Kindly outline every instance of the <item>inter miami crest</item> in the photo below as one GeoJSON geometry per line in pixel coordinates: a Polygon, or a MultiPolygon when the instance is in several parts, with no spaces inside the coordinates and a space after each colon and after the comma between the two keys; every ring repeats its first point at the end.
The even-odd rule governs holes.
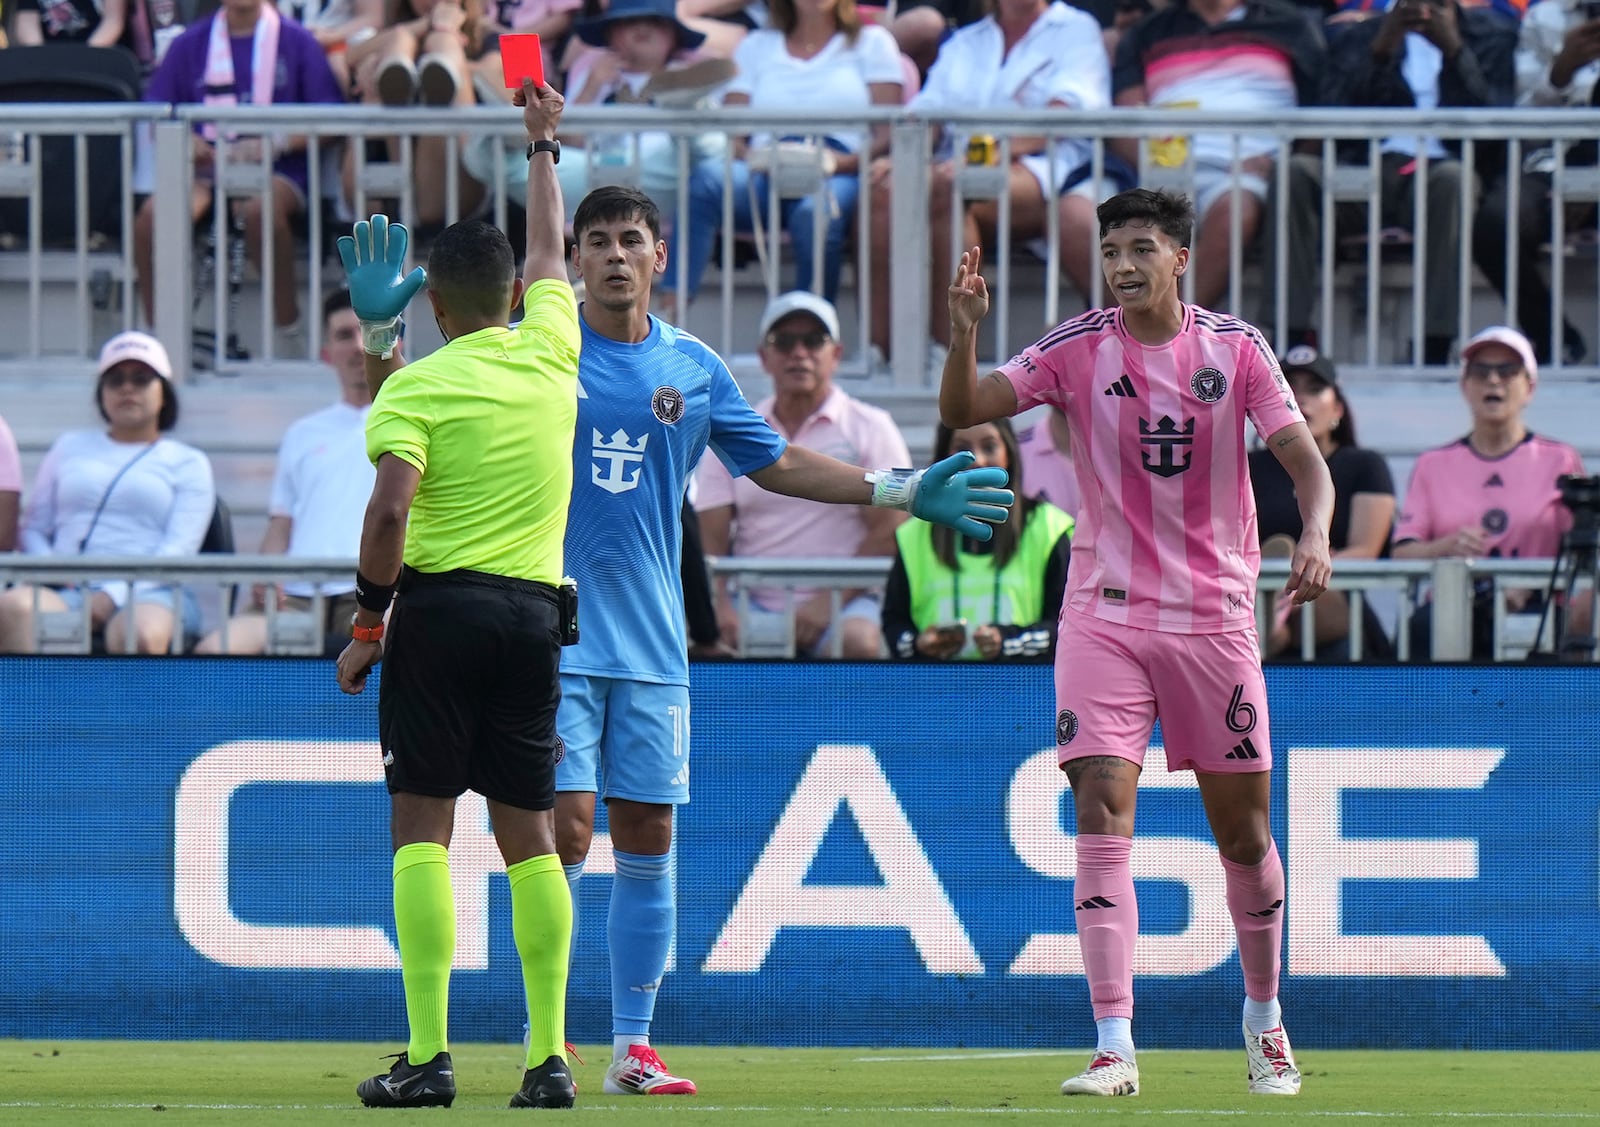
{"type": "Polygon", "coordinates": [[[682,418],[685,408],[685,401],[681,392],[676,388],[669,385],[663,385],[654,391],[652,399],[652,412],[664,424],[674,424],[682,418]]]}
{"type": "Polygon", "coordinates": [[[1056,737],[1058,745],[1066,745],[1074,739],[1078,730],[1078,719],[1071,710],[1063,709],[1058,714],[1056,725],[1056,737]]]}
{"type": "Polygon", "coordinates": [[[1191,389],[1196,398],[1207,404],[1216,403],[1222,399],[1227,389],[1227,379],[1220,370],[1210,367],[1203,367],[1193,374],[1191,381],[1191,389]]]}

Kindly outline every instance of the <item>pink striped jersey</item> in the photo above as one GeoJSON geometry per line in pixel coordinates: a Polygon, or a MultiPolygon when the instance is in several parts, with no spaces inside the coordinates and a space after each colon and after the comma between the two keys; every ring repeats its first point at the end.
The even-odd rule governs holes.
{"type": "Polygon", "coordinates": [[[1571,526],[1571,515],[1560,501],[1556,479],[1562,474],[1584,474],[1582,459],[1574,447],[1529,433],[1514,449],[1496,458],[1479,455],[1465,438],[1421,454],[1415,464],[1394,533],[1395,544],[1405,540],[1426,541],[1452,535],[1465,526],[1482,528],[1486,542],[1486,554],[1491,557],[1550,559],[1557,554],[1562,534],[1571,526]]]}
{"type": "Polygon", "coordinates": [[[1044,403],[1060,407],[1066,414],[1081,495],[1065,605],[1109,622],[1176,633],[1219,633],[1253,626],[1259,547],[1245,441],[1246,415],[1265,437],[1304,418],[1271,351],[1257,329],[1236,318],[1185,304],[1181,331],[1164,346],[1143,346],[1126,332],[1120,309],[1095,310],[1063,323],[1000,368],[1016,392],[1019,411],[1044,403]]]}

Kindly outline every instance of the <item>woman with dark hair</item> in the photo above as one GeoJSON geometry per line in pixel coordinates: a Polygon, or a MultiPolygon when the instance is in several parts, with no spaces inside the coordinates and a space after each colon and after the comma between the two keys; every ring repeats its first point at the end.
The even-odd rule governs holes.
{"type": "MultiPolygon", "coordinates": [[[[106,343],[100,357],[95,403],[107,429],[71,431],[58,438],[41,463],[21,521],[21,550],[34,555],[187,556],[198,551],[211,522],[215,504],[212,470],[205,453],[163,435],[177,423],[178,409],[167,352],[157,340],[141,332],[124,332],[106,343]]],[[[107,652],[126,652],[130,630],[136,653],[166,653],[180,617],[187,633],[199,632],[198,605],[180,588],[143,582],[97,581],[76,588],[50,589],[22,586],[0,593],[0,652],[32,652],[35,643],[34,604],[42,612],[82,611],[86,602],[93,630],[104,630],[107,652]]]]}
{"type": "MultiPolygon", "coordinates": [[[[1283,372],[1328,467],[1336,492],[1329,543],[1335,558],[1377,559],[1388,555],[1396,502],[1391,474],[1382,454],[1358,446],[1353,415],[1338,385],[1334,363],[1308,345],[1295,346],[1280,360],[1283,372]]],[[[1270,450],[1260,449],[1249,454],[1249,468],[1257,510],[1258,530],[1264,556],[1288,558],[1301,532],[1301,522],[1292,482],[1270,450]]],[[[1342,592],[1331,590],[1313,604],[1316,654],[1319,660],[1349,660],[1349,602],[1342,592]]],[[[1287,602],[1274,616],[1265,643],[1266,656],[1294,660],[1301,652],[1301,615],[1287,613],[1287,602]]],[[[1363,605],[1363,657],[1389,657],[1393,651],[1371,605],[1363,605]]]]}
{"type": "Polygon", "coordinates": [[[978,466],[1001,466],[1011,475],[1010,486],[1020,499],[986,543],[959,537],[953,530],[917,519],[907,520],[896,532],[897,554],[886,584],[881,625],[891,656],[897,659],[1049,661],[1053,656],[1075,520],[1047,502],[1025,495],[1018,442],[1009,421],[1004,419],[954,431],[940,423],[936,432],[935,461],[961,451],[972,451],[978,466]]]}

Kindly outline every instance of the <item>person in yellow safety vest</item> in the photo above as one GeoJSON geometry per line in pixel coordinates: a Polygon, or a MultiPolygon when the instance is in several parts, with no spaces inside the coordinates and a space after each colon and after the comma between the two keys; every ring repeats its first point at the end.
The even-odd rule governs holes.
{"type": "Polygon", "coordinates": [[[916,518],[902,524],[896,533],[897,553],[886,584],[881,620],[884,638],[894,659],[1048,661],[1053,657],[1075,523],[1073,517],[1042,500],[1027,495],[1017,439],[1008,419],[953,431],[942,424],[936,429],[936,458],[963,450],[972,451],[979,465],[1005,467],[1019,500],[1005,523],[995,527],[992,541],[981,543],[916,518]]]}

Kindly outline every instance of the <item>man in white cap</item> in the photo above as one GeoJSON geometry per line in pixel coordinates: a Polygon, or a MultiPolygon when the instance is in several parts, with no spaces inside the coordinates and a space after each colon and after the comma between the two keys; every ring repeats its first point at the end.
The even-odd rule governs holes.
{"type": "MultiPolygon", "coordinates": [[[[773,393],[755,408],[788,441],[864,468],[912,465],[906,441],[888,412],[850,397],[833,382],[843,351],[838,315],[832,303],[808,291],[792,291],[770,301],[759,324],[761,361],[773,384],[773,393]]],[[[906,514],[897,510],[830,505],[770,492],[748,478],[733,478],[717,459],[703,459],[696,476],[697,504],[706,554],[748,557],[887,557],[895,554],[894,534],[906,514]]],[[[863,588],[840,591],[838,622],[834,620],[830,590],[794,590],[794,650],[800,655],[872,659],[881,656],[880,597],[874,589],[863,588]]],[[[722,640],[750,657],[787,655],[790,592],[782,588],[750,589],[748,616],[742,625],[728,584],[719,585],[718,604],[722,640]]]]}
{"type": "MultiPolygon", "coordinates": [[[[1469,434],[1418,456],[1396,525],[1392,553],[1396,559],[1505,557],[1548,560],[1556,557],[1563,533],[1571,526],[1571,513],[1562,505],[1556,479],[1562,474],[1584,474],[1580,454],[1571,446],[1530,432],[1523,417],[1537,385],[1538,367],[1531,341],[1514,329],[1500,325],[1480,331],[1462,349],[1461,391],[1472,413],[1469,434]]],[[[1492,598],[1474,600],[1473,657],[1490,657],[1494,647],[1492,598]]],[[[1426,655],[1431,641],[1431,606],[1422,606],[1412,620],[1412,653],[1426,655]]],[[[1540,609],[1541,591],[1514,590],[1506,592],[1510,610],[1532,612],[1540,609]]]]}

